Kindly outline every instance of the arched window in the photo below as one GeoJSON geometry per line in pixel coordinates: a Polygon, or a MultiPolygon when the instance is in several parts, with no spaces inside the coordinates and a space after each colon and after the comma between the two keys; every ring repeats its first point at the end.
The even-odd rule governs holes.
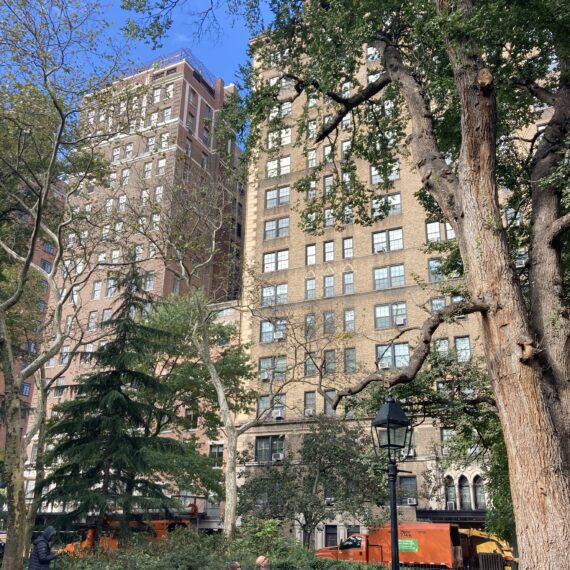
{"type": "Polygon", "coordinates": [[[459,480],[460,510],[471,510],[472,508],[469,482],[465,476],[461,476],[459,480]]]}
{"type": "Polygon", "coordinates": [[[455,485],[453,480],[449,475],[445,479],[445,497],[446,503],[445,508],[448,510],[452,510],[456,509],[456,494],[455,485]]]}
{"type": "Polygon", "coordinates": [[[486,510],[486,503],[485,486],[483,481],[480,476],[476,476],[473,483],[474,487],[475,503],[475,509],[480,510],[486,510]]]}

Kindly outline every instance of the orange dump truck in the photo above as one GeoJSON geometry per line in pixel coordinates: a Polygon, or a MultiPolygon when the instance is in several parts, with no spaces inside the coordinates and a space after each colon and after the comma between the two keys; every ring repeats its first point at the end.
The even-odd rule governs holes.
{"type": "MultiPolygon", "coordinates": [[[[462,549],[460,543],[460,536],[458,527],[450,524],[428,523],[403,523],[398,526],[399,557],[401,564],[408,564],[438,566],[445,568],[460,568],[463,564],[462,549]]],[[[316,556],[332,559],[359,562],[382,563],[388,566],[391,562],[391,536],[390,525],[372,529],[369,534],[354,534],[338,546],[322,548],[316,551],[316,556]]]]}

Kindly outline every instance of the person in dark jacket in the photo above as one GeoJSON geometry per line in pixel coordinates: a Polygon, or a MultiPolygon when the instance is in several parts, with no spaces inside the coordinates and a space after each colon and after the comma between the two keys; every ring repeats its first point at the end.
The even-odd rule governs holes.
{"type": "Polygon", "coordinates": [[[49,570],[50,564],[51,561],[59,555],[55,552],[51,552],[50,542],[56,533],[57,532],[53,526],[48,526],[34,542],[33,545],[33,549],[30,558],[28,570],[49,570]]]}

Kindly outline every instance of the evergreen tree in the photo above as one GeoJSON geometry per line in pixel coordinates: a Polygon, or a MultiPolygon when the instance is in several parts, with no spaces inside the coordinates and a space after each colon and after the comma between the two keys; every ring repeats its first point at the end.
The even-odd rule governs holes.
{"type": "Polygon", "coordinates": [[[114,336],[93,354],[95,371],[80,378],[75,399],[64,403],[58,407],[59,416],[48,429],[54,447],[46,461],[54,467],[43,484],[50,488],[46,496],[47,501],[73,505],[68,516],[90,513],[96,517],[96,537],[100,531],[106,514],[121,509],[123,513],[123,530],[127,529],[129,515],[134,508],[166,508],[174,502],[167,496],[163,483],[169,462],[164,461],[166,456],[174,455],[188,468],[187,456],[195,460],[193,466],[203,472],[208,470],[206,458],[200,463],[194,441],[184,442],[165,437],[149,429],[149,418],[163,417],[170,413],[159,405],[162,397],[167,396],[168,387],[148,366],[156,352],[164,347],[164,333],[147,325],[143,319],[153,301],[143,289],[143,279],[137,267],[133,263],[119,282],[120,291],[119,305],[108,324],[114,336]]]}

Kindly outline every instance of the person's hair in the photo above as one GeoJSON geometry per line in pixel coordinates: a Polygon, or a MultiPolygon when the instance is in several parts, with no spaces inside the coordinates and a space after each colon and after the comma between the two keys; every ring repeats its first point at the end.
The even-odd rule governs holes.
{"type": "Polygon", "coordinates": [[[241,567],[240,563],[236,561],[232,561],[229,566],[229,569],[227,570],[239,570],[241,567]]]}

